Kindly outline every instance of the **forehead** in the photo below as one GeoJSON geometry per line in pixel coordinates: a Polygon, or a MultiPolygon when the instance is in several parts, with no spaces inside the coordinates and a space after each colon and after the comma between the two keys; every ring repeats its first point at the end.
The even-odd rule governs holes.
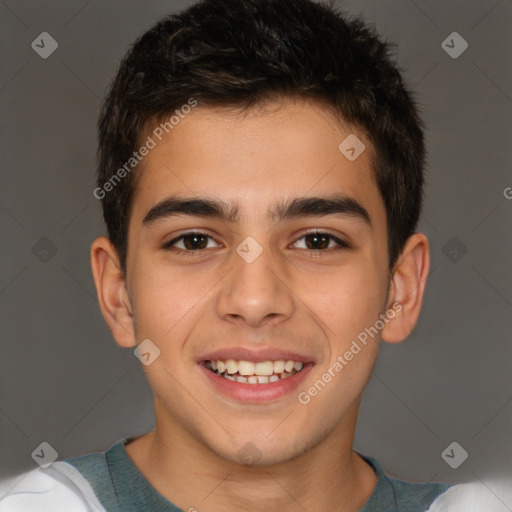
{"type": "Polygon", "coordinates": [[[156,131],[154,126],[148,133],[155,145],[144,158],[136,172],[140,173],[133,202],[133,219],[142,220],[149,209],[169,195],[187,197],[197,196],[215,198],[236,207],[237,219],[241,220],[267,214],[270,205],[289,198],[339,193],[354,198],[375,215],[383,214],[384,210],[371,167],[372,161],[372,148],[364,137],[339,121],[327,107],[309,100],[290,99],[248,109],[243,112],[225,108],[198,106],[175,120],[172,129],[156,131]],[[351,147],[359,140],[364,146],[364,150],[355,160],[350,160],[339,148],[345,149],[347,137],[351,147]]]}

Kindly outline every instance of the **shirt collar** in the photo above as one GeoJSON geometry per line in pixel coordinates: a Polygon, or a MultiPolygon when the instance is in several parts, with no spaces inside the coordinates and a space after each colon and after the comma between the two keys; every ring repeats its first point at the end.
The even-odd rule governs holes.
{"type": "MultiPolygon", "coordinates": [[[[125,444],[129,442],[132,438],[127,438],[118,442],[109,449],[105,455],[119,505],[119,510],[126,512],[139,512],[143,510],[150,510],[154,512],[183,512],[169,501],[154,488],[139,470],[125,450],[125,444]]],[[[393,505],[392,509],[388,508],[386,512],[397,512],[397,504],[393,486],[376,459],[362,454],[356,451],[358,455],[370,465],[376,473],[377,481],[374,491],[359,512],[380,512],[382,508],[382,503],[393,505]]]]}

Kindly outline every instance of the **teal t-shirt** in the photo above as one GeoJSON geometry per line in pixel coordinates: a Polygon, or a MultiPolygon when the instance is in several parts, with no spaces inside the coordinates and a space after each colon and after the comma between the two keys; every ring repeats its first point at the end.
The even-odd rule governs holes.
{"type": "MultiPolygon", "coordinates": [[[[92,453],[65,460],[79,471],[90,484],[96,496],[107,512],[183,512],[154,489],[134,463],[125,450],[125,445],[129,439],[122,439],[105,452],[92,453]]],[[[359,512],[425,512],[436,498],[450,487],[450,484],[438,483],[413,484],[386,475],[378,462],[374,459],[356,452],[372,466],[377,476],[377,483],[373,493],[359,512]]],[[[190,504],[193,511],[194,504],[190,504]]]]}

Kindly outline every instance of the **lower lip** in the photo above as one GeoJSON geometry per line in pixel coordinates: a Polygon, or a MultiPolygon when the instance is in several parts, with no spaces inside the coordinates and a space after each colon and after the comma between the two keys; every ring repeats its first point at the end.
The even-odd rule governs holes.
{"type": "Polygon", "coordinates": [[[309,371],[313,367],[313,363],[306,363],[302,370],[289,377],[275,382],[264,384],[254,384],[242,383],[235,381],[231,381],[211,371],[202,364],[199,365],[206,376],[218,391],[230,398],[246,403],[258,403],[275,401],[288,395],[294,391],[304,379],[309,371]]]}

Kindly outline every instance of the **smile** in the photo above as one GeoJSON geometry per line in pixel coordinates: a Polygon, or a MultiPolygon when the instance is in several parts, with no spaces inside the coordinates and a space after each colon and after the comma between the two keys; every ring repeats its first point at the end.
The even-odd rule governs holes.
{"type": "Polygon", "coordinates": [[[231,381],[250,384],[267,384],[276,382],[288,378],[301,371],[303,367],[303,363],[299,361],[287,360],[265,361],[255,362],[243,360],[226,359],[228,360],[210,360],[205,362],[206,368],[217,375],[231,381]]]}

